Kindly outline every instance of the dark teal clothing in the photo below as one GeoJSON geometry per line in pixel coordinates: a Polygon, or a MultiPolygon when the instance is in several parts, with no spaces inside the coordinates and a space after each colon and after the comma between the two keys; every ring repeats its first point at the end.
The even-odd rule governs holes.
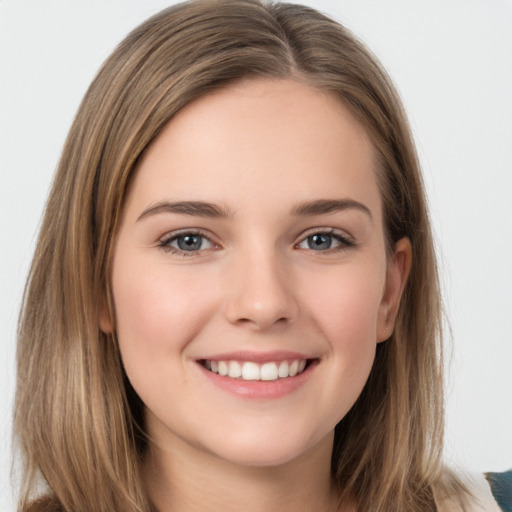
{"type": "Polygon", "coordinates": [[[485,476],[490,485],[493,496],[503,512],[512,512],[512,470],[501,473],[485,473],[485,476]]]}

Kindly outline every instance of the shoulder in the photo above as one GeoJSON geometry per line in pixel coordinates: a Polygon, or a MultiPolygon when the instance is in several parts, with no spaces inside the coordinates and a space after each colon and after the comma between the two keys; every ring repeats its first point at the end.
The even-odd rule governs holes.
{"type": "Polygon", "coordinates": [[[507,483],[507,473],[490,473],[482,474],[474,473],[461,475],[461,479],[471,495],[467,503],[467,512],[512,512],[512,504],[511,500],[512,486],[512,472],[508,472],[508,486],[507,483]]]}
{"type": "Polygon", "coordinates": [[[494,498],[500,508],[504,512],[512,512],[512,470],[501,473],[486,473],[485,477],[489,485],[494,498]]]}
{"type": "Polygon", "coordinates": [[[512,512],[512,471],[504,473],[488,473],[484,474],[470,473],[460,473],[452,474],[458,483],[456,487],[450,485],[445,488],[445,492],[437,496],[438,512],[512,512]]]}

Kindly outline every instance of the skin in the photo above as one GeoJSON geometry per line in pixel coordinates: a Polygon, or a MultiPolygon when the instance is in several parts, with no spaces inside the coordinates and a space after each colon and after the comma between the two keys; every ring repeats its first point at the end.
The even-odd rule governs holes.
{"type": "Polygon", "coordinates": [[[146,469],[150,494],[160,510],[293,510],[335,510],[338,498],[329,481],[334,427],[359,397],[373,363],[377,344],[390,336],[412,256],[408,240],[399,241],[392,256],[386,255],[380,192],[377,186],[374,149],[364,130],[338,100],[307,85],[291,80],[245,81],[207,95],[187,106],[167,125],[143,156],[126,201],[115,246],[111,283],[115,307],[115,323],[106,310],[99,321],[104,332],[116,331],[127,375],[146,407],[147,430],[152,440],[146,469]],[[282,396],[253,398],[226,391],[213,384],[198,360],[241,350],[258,356],[285,350],[300,353],[315,361],[302,385],[282,396]],[[223,215],[213,216],[154,207],[164,202],[202,201],[214,205],[223,215]],[[350,206],[328,212],[310,211],[296,212],[302,205],[321,200],[350,200],[350,206]],[[180,251],[184,234],[200,229],[198,250],[180,251]],[[313,241],[328,241],[319,247],[313,241]]]}

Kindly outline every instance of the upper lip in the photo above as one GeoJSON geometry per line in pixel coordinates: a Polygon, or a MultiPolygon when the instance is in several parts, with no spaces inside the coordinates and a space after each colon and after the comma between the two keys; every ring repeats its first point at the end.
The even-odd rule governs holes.
{"type": "Polygon", "coordinates": [[[276,362],[288,360],[305,360],[316,359],[317,357],[296,352],[279,350],[279,351],[262,352],[250,351],[235,351],[212,355],[203,357],[197,360],[220,361],[226,361],[231,360],[253,362],[262,364],[268,362],[276,362]]]}

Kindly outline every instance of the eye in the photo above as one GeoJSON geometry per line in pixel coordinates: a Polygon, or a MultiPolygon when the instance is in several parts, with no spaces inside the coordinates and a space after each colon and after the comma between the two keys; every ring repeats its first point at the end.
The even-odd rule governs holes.
{"type": "Polygon", "coordinates": [[[348,237],[336,232],[332,229],[328,230],[315,232],[309,235],[297,244],[297,248],[322,252],[342,250],[356,245],[348,237]]]}
{"type": "Polygon", "coordinates": [[[183,255],[191,255],[194,253],[205,250],[213,249],[217,247],[207,236],[199,232],[182,232],[167,237],[160,242],[160,246],[166,251],[183,255]]]}

